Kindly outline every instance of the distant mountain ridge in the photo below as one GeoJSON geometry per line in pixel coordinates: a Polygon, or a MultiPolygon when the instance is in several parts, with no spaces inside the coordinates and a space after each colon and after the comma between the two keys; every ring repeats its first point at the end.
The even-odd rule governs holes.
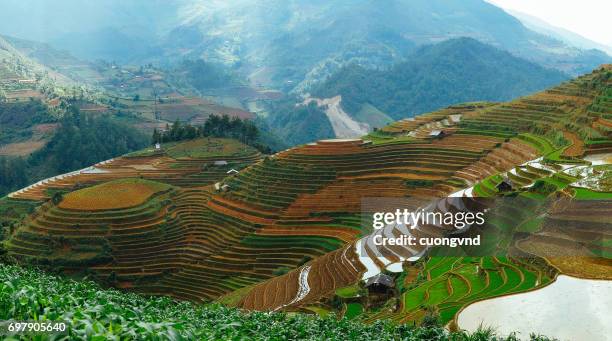
{"type": "Polygon", "coordinates": [[[596,49],[601,50],[612,56],[612,45],[605,45],[591,40],[571,31],[550,24],[536,17],[520,12],[506,9],[507,12],[518,19],[528,28],[539,33],[550,36],[561,41],[565,42],[569,45],[584,49],[596,49]]]}
{"type": "MultiPolygon", "coordinates": [[[[471,38],[460,38],[446,41],[439,44],[422,47],[407,57],[408,60],[382,70],[370,69],[354,64],[345,67],[331,76],[328,80],[313,89],[311,97],[321,99],[341,98],[340,106],[357,124],[364,123],[372,129],[383,126],[391,121],[438,109],[456,103],[476,101],[507,101],[558,84],[570,77],[556,70],[547,69],[471,38]]],[[[314,126],[328,125],[327,119],[320,114],[316,120],[312,117],[301,125],[309,125],[308,131],[330,134],[329,129],[320,129],[314,126]]],[[[303,119],[303,115],[286,115],[281,119],[274,120],[279,130],[297,125],[294,121],[303,119]]],[[[340,108],[321,105],[320,110],[327,110],[331,121],[340,108]]],[[[322,138],[333,137],[350,137],[346,130],[341,133],[336,131],[334,136],[315,135],[310,137],[322,138]]],[[[361,129],[356,129],[353,136],[362,134],[361,129]]]]}
{"type": "Polygon", "coordinates": [[[213,63],[222,63],[239,71],[255,85],[259,84],[302,93],[349,63],[357,63],[370,67],[388,67],[402,60],[419,46],[460,37],[470,37],[506,50],[520,57],[576,76],[610,60],[608,55],[598,50],[580,50],[554,38],[537,33],[527,28],[517,19],[500,8],[481,0],[451,2],[440,0],[395,0],[383,2],[368,0],[309,1],[303,0],[265,0],[213,1],[181,0],[129,3],[116,0],[84,4],[74,0],[61,1],[51,6],[41,0],[8,0],[0,3],[0,32],[13,35],[22,34],[21,38],[40,39],[71,51],[76,57],[115,59],[119,62],[156,62],[163,63],[200,58],[213,63]],[[20,29],[14,19],[30,15],[34,22],[44,22],[44,28],[35,25],[20,29]],[[69,25],[63,25],[67,18],[77,18],[69,25]]]}
{"type": "Polygon", "coordinates": [[[610,59],[602,51],[575,49],[558,40],[535,32],[525,27],[520,21],[494,5],[478,0],[455,2],[418,0],[414,1],[395,0],[382,3],[368,0],[352,1],[344,0],[331,2],[296,0],[289,1],[269,0],[261,2],[243,1],[222,6],[208,6],[193,3],[183,6],[182,11],[190,14],[175,31],[170,32],[171,41],[176,41],[188,30],[198,37],[199,45],[185,44],[164,52],[172,54],[178,49],[182,55],[201,55],[240,67],[255,83],[272,84],[291,90],[302,92],[348,63],[354,62],[370,67],[387,67],[402,60],[420,45],[436,43],[457,37],[470,37],[508,51],[517,56],[572,74],[585,72],[610,59]]]}

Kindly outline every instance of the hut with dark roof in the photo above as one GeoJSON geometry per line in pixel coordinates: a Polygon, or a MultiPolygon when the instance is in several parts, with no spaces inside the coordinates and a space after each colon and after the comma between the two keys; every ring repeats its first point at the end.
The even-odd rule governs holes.
{"type": "Polygon", "coordinates": [[[370,293],[386,293],[395,286],[394,280],[391,276],[380,273],[368,279],[365,282],[365,286],[370,293]]]}
{"type": "Polygon", "coordinates": [[[498,192],[506,192],[511,191],[514,187],[512,180],[507,177],[506,177],[498,184],[497,184],[496,188],[498,192]]]}

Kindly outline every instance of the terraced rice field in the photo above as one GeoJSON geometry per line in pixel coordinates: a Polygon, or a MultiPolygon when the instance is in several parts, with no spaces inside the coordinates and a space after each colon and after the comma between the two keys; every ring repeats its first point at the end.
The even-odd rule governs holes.
{"type": "Polygon", "coordinates": [[[417,320],[422,316],[423,308],[434,309],[439,313],[442,323],[446,324],[453,321],[457,313],[463,307],[473,302],[497,296],[528,290],[545,285],[552,280],[551,272],[542,271],[538,266],[530,264],[524,260],[511,259],[503,257],[485,257],[481,258],[465,257],[432,257],[425,265],[425,273],[428,279],[406,292],[402,297],[402,307],[398,312],[391,314],[374,314],[369,319],[389,317],[399,322],[417,320]]]}
{"type": "Polygon", "coordinates": [[[120,179],[68,193],[58,205],[59,208],[66,209],[89,211],[121,209],[136,206],[145,202],[154,194],[170,189],[170,186],[156,182],[140,179],[120,179]]]}
{"type": "MultiPolygon", "coordinates": [[[[443,196],[470,185],[476,185],[469,191],[461,192],[481,196],[496,196],[498,183],[507,175],[517,186],[525,188],[525,198],[539,197],[528,190],[539,179],[561,191],[578,179],[563,172],[577,159],[593,151],[585,144],[583,154],[576,138],[585,139],[591,131],[589,119],[576,121],[576,117],[590,117],[588,106],[599,98],[599,92],[608,90],[610,67],[606,66],[598,71],[545,92],[503,104],[474,104],[453,107],[434,113],[397,122],[377,133],[364,138],[366,142],[362,146],[358,141],[320,142],[279,154],[278,160],[291,160],[291,164],[316,161],[325,166],[337,165],[335,170],[338,179],[314,193],[303,193],[285,211],[299,213],[329,211],[358,211],[361,198],[369,196],[403,196],[430,197],[443,196]],[[553,140],[548,134],[553,124],[564,124],[572,121],[573,134],[569,146],[553,140]],[[436,129],[445,129],[447,135],[438,139],[429,139],[429,133],[436,129]],[[402,181],[406,186],[398,186],[402,181]]],[[[518,251],[520,257],[458,258],[455,263],[434,269],[427,275],[429,280],[408,290],[402,297],[400,309],[392,313],[366,313],[363,318],[370,321],[387,316],[402,323],[421,319],[426,309],[435,310],[444,322],[453,322],[457,312],[471,302],[502,295],[530,290],[543,286],[554,279],[558,270],[541,259],[518,251]]],[[[312,261],[311,274],[317,267],[330,273],[319,272],[323,279],[309,275],[308,284],[317,284],[300,302],[305,305],[335,294],[333,290],[348,283],[342,276],[350,277],[355,284],[368,267],[384,268],[384,264],[375,257],[371,260],[361,258],[358,262],[337,263],[312,261]]],[[[242,303],[246,308],[267,309],[272,306],[258,301],[259,297],[269,295],[285,281],[298,281],[298,276],[291,272],[253,288],[242,303]]],[[[526,216],[520,222],[511,216],[500,216],[490,220],[500,231],[509,228],[527,228],[534,217],[526,216]]],[[[266,204],[272,210],[283,206],[280,202],[266,202],[257,197],[244,194],[243,199],[266,204]]],[[[343,248],[328,255],[352,255],[343,248]]]]}
{"type": "Polygon", "coordinates": [[[517,246],[523,250],[544,257],[563,273],[583,278],[602,279],[610,279],[610,270],[612,266],[612,248],[610,242],[612,238],[612,230],[610,226],[610,212],[612,212],[612,204],[609,199],[587,200],[571,201],[563,204],[561,209],[556,209],[542,221],[539,231],[528,238],[521,241],[517,246]]]}
{"type": "Polygon", "coordinates": [[[133,178],[142,178],[181,187],[206,186],[211,185],[228,175],[227,172],[232,169],[239,170],[260,159],[262,155],[254,149],[236,141],[225,139],[206,138],[163,146],[162,150],[149,149],[137,152],[102,162],[87,168],[40,181],[23,189],[9,194],[10,198],[25,200],[45,200],[50,198],[49,191],[71,191],[76,188],[118,179],[133,178]],[[185,150],[192,150],[190,155],[185,154],[185,150]],[[225,161],[220,165],[214,165],[218,161],[225,161]]]}
{"type": "MultiPolygon", "coordinates": [[[[533,290],[551,283],[559,272],[580,271],[579,266],[565,267],[530,249],[529,243],[561,244],[559,238],[588,241],[592,218],[605,219],[607,211],[591,207],[576,207],[590,215],[561,214],[546,206],[543,199],[560,195],[579,199],[585,192],[574,184],[597,175],[583,157],[608,151],[609,141],[605,127],[611,113],[608,103],[611,66],[606,67],[541,93],[506,103],[473,103],[457,105],[412,119],[401,120],[361,139],[324,140],[297,147],[266,157],[232,140],[203,139],[135,153],[39,183],[11,194],[9,200],[33,200],[46,202],[13,230],[7,244],[9,254],[21,260],[52,265],[73,273],[86,270],[100,281],[125,289],[195,301],[213,301],[219,299],[250,310],[344,310],[350,317],[371,321],[385,317],[401,323],[420,322],[426,314],[436,313],[443,322],[455,327],[457,313],[468,304],[490,298],[533,290]],[[362,199],[371,197],[437,199],[453,194],[462,198],[515,195],[517,202],[498,211],[494,210],[488,220],[494,233],[484,240],[488,255],[445,254],[436,247],[409,254],[399,252],[395,256],[379,257],[366,245],[372,229],[362,224],[362,199]],[[371,309],[367,301],[342,302],[334,307],[331,303],[341,287],[360,286],[361,280],[383,271],[396,274],[397,292],[379,308],[371,309]],[[578,228],[564,237],[554,229],[555,223],[572,222],[578,228]],[[500,193],[496,186],[506,177],[514,183],[511,193],[500,193]],[[49,199],[53,191],[71,192],[56,206],[49,199]],[[144,189],[112,180],[140,177],[144,189]],[[537,239],[516,241],[511,232],[518,231],[537,239]],[[109,186],[107,198],[96,198],[91,194],[109,186]],[[131,200],[114,203],[113,196],[128,195],[131,200]],[[567,138],[559,138],[557,131],[568,131],[567,138]],[[430,136],[433,130],[445,131],[441,136],[430,136]],[[72,190],[102,183],[101,187],[72,190]],[[355,252],[364,245],[365,254],[355,252]]],[[[593,255],[606,255],[610,245],[607,241],[586,243],[593,255]]],[[[424,232],[443,233],[433,228],[424,232]]]]}

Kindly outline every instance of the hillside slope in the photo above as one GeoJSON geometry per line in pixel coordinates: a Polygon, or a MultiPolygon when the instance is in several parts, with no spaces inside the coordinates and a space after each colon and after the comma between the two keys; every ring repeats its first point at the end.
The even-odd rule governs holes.
{"type": "Polygon", "coordinates": [[[436,313],[444,324],[453,322],[458,311],[474,301],[539,288],[553,281],[560,271],[588,277],[607,273],[600,268],[608,266],[610,230],[601,230],[597,242],[590,239],[594,219],[605,227],[608,210],[579,202],[584,198],[609,197],[609,159],[601,155],[612,151],[610,135],[612,67],[608,65],[548,90],[505,103],[473,103],[456,105],[411,119],[400,120],[360,139],[324,140],[287,150],[265,158],[236,142],[201,139],[119,158],[82,171],[51,179],[12,194],[1,203],[14,217],[5,230],[7,255],[21,261],[53,266],[69,273],[87,273],[103,283],[141,293],[170,296],[198,302],[215,300],[249,309],[324,312],[331,310],[344,314],[355,313],[365,322],[387,317],[399,322],[422,322],[428,313],[436,313]],[[508,245],[513,253],[492,257],[445,257],[442,264],[439,258],[419,255],[417,263],[404,262],[414,250],[394,250],[399,253],[388,257],[359,253],[360,247],[369,244],[371,229],[362,222],[362,199],[375,196],[432,200],[454,194],[461,200],[497,196],[496,187],[506,175],[517,185],[512,194],[528,203],[514,208],[514,217],[494,215],[491,219],[494,229],[502,231],[531,227],[521,244],[507,239],[503,233],[488,241],[488,246],[508,245]],[[569,221],[582,233],[566,231],[579,235],[589,257],[575,258],[571,265],[533,251],[533,244],[558,246],[559,231],[554,230],[554,221],[569,221]],[[378,297],[387,309],[379,309],[358,283],[382,271],[392,274],[398,286],[395,295],[378,297]],[[577,199],[569,208],[584,214],[560,214],[539,202],[565,195],[577,199]],[[121,207],[108,208],[115,191],[96,191],[92,184],[116,189],[117,194],[130,196],[121,207]],[[19,205],[32,201],[42,202],[31,215],[22,220],[19,205]],[[146,194],[133,199],[134,186],[147,186],[146,194]],[[89,197],[87,206],[75,208],[80,197],[89,197]],[[536,208],[543,210],[544,218],[534,221],[536,208]],[[445,130],[439,138],[429,136],[433,130],[445,130]],[[98,193],[99,198],[91,200],[92,193],[98,193]]]}
{"type": "Polygon", "coordinates": [[[408,57],[409,61],[401,63],[388,70],[380,71],[364,69],[358,66],[350,66],[333,75],[324,83],[313,91],[313,96],[327,98],[341,95],[343,108],[353,115],[359,112],[367,103],[396,119],[429,111],[455,103],[475,101],[505,101],[534,92],[559,83],[568,77],[557,71],[546,69],[470,38],[461,38],[422,48],[408,57]]]}

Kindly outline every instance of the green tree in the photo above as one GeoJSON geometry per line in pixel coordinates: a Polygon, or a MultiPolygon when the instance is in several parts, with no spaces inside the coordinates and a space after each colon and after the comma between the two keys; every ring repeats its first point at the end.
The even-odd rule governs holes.
{"type": "Polygon", "coordinates": [[[177,120],[172,124],[170,131],[170,137],[171,141],[177,141],[181,139],[181,123],[179,119],[175,119],[177,120]]]}
{"type": "Polygon", "coordinates": [[[154,128],[154,130],[152,136],[152,144],[154,144],[162,142],[162,137],[160,133],[157,129],[158,128],[154,128]]]}
{"type": "Polygon", "coordinates": [[[57,205],[63,200],[63,196],[61,192],[55,192],[52,197],[52,200],[53,204],[57,205]]]}

